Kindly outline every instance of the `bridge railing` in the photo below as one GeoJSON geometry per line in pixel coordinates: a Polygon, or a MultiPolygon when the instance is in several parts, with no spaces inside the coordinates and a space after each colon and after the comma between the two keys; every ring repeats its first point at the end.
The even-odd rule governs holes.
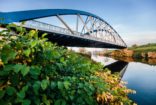
{"type": "MultiPolygon", "coordinates": [[[[34,20],[28,20],[30,21],[25,21],[27,22],[23,25],[26,27],[33,28],[44,31],[53,32],[57,33],[68,34],[72,35],[72,34],[68,29],[56,26],[46,23],[41,22],[34,20]]],[[[75,35],[80,35],[80,33],[75,31],[73,31],[75,35]]]]}
{"type": "Polygon", "coordinates": [[[22,26],[28,28],[36,29],[49,32],[57,33],[59,34],[70,35],[74,36],[88,39],[97,41],[108,42],[108,43],[122,46],[126,46],[124,44],[120,43],[116,43],[111,40],[107,39],[109,38],[102,37],[98,37],[96,36],[97,37],[90,35],[86,34],[82,34],[79,32],[75,31],[74,30],[72,34],[68,29],[56,26],[46,23],[41,22],[34,20],[28,20],[30,21],[26,21],[24,25],[22,26]]]}

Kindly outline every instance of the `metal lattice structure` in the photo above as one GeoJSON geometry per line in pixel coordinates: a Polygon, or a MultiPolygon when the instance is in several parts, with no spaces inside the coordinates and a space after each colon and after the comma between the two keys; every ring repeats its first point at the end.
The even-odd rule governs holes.
{"type": "Polygon", "coordinates": [[[14,22],[20,22],[25,21],[25,24],[22,26],[31,29],[37,29],[41,31],[46,32],[53,34],[50,38],[52,40],[57,42],[61,45],[73,46],[82,47],[89,47],[108,48],[125,48],[127,47],[125,43],[118,33],[105,21],[101,18],[91,13],[77,10],[61,9],[47,9],[43,10],[34,10],[24,11],[12,12],[0,13],[1,20],[0,21],[1,23],[6,24],[14,22]],[[56,26],[35,20],[36,19],[37,19],[45,17],[52,17],[50,16],[55,17],[65,26],[65,28],[56,26]],[[75,26],[76,24],[76,29],[74,30],[64,21],[63,17],[67,15],[72,15],[76,16],[76,21],[75,26]],[[60,39],[64,41],[60,42],[60,39]],[[80,27],[80,23],[82,24],[80,27]],[[64,38],[64,40],[62,39],[60,38],[64,38]],[[83,17],[85,16],[86,18],[83,17]],[[72,42],[73,40],[73,44],[72,42]],[[76,42],[77,40],[77,44],[76,42]]]}

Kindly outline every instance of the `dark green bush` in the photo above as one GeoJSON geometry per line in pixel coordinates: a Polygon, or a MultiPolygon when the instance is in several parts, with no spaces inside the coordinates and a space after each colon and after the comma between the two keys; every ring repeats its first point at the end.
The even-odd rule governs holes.
{"type": "Polygon", "coordinates": [[[121,83],[119,83],[120,79],[118,76],[112,75],[108,72],[104,71],[100,72],[103,67],[99,64],[93,62],[87,58],[73,52],[69,51],[63,47],[59,47],[54,44],[50,42],[45,38],[46,34],[43,34],[42,37],[38,37],[38,33],[35,29],[28,32],[22,27],[17,27],[13,25],[9,25],[5,31],[0,32],[0,37],[2,38],[0,41],[0,100],[0,104],[3,105],[21,104],[24,105],[48,105],[52,104],[57,105],[85,105],[110,104],[114,103],[119,104],[131,104],[132,101],[127,98],[127,94],[133,92],[128,89],[121,83]],[[108,78],[101,78],[106,77],[108,78]]]}

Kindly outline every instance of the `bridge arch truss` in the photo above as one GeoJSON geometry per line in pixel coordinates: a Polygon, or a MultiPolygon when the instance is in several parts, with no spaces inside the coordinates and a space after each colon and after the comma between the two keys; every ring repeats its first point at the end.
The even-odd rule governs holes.
{"type": "MultiPolygon", "coordinates": [[[[63,9],[45,9],[43,10],[32,10],[24,11],[10,12],[0,13],[0,17],[4,18],[4,20],[0,22],[3,23],[7,24],[9,23],[16,22],[17,25],[19,21],[20,22],[25,21],[25,23],[23,26],[27,28],[31,28],[53,33],[65,35],[72,36],[85,39],[90,40],[97,42],[102,42],[106,44],[106,43],[113,48],[126,48],[127,46],[126,44],[120,36],[112,26],[110,25],[104,20],[98,16],[95,15],[91,13],[77,10],[63,9]],[[34,19],[37,19],[47,17],[56,17],[65,27],[66,28],[55,26],[51,24],[45,23],[34,19]],[[75,29],[71,28],[68,24],[63,18],[63,17],[67,15],[74,15],[76,18],[75,26],[76,28],[75,29]],[[85,19],[84,17],[85,15],[85,19]],[[81,23],[81,27],[80,25],[81,23]]],[[[99,47],[103,47],[102,46],[99,46],[99,47]]],[[[104,47],[106,47],[107,46],[103,46],[104,47]]]]}

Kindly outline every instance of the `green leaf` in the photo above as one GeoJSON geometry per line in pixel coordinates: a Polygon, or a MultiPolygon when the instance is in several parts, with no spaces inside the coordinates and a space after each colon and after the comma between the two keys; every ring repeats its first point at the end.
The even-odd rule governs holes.
{"type": "Polygon", "coordinates": [[[13,87],[9,87],[11,86],[7,87],[6,92],[9,96],[14,95],[12,94],[16,93],[16,89],[13,87]]]}
{"type": "Polygon", "coordinates": [[[28,89],[28,86],[24,86],[21,91],[17,93],[18,98],[23,99],[25,98],[25,93],[28,89]]]}
{"type": "Polygon", "coordinates": [[[24,99],[25,95],[25,91],[21,91],[17,93],[17,95],[20,99],[24,99]]]}
{"type": "Polygon", "coordinates": [[[13,60],[16,56],[17,52],[16,54],[16,51],[12,50],[14,49],[12,48],[8,45],[4,45],[6,46],[3,46],[1,54],[1,58],[4,63],[6,63],[10,60],[13,60]]]}
{"type": "Polygon", "coordinates": [[[33,100],[36,105],[41,105],[40,102],[40,98],[35,98],[35,100],[33,100]]]}
{"type": "Polygon", "coordinates": [[[35,36],[36,31],[34,30],[30,30],[28,36],[29,34],[30,39],[31,38],[34,36],[35,36]]]}
{"type": "Polygon", "coordinates": [[[42,96],[42,100],[45,104],[46,105],[50,105],[50,101],[48,100],[46,95],[45,94],[42,96]]]}
{"type": "Polygon", "coordinates": [[[31,101],[27,99],[25,100],[23,100],[22,105],[30,105],[31,103],[31,101]]]}
{"type": "Polygon", "coordinates": [[[59,81],[57,82],[58,88],[58,89],[62,90],[63,88],[63,83],[59,81]]]}
{"type": "Polygon", "coordinates": [[[69,89],[70,84],[71,85],[68,81],[64,81],[66,82],[63,82],[65,89],[69,89]]]}
{"type": "Polygon", "coordinates": [[[17,33],[18,32],[22,32],[23,30],[23,28],[18,26],[16,28],[17,33]]]}
{"type": "Polygon", "coordinates": [[[16,48],[19,50],[21,50],[23,46],[24,45],[20,42],[17,42],[16,44],[16,48]]]}
{"type": "Polygon", "coordinates": [[[40,75],[41,71],[41,67],[37,66],[31,66],[30,70],[30,74],[33,75],[40,75]]]}
{"type": "Polygon", "coordinates": [[[20,99],[24,99],[25,97],[25,93],[28,89],[28,86],[24,86],[21,91],[17,93],[17,95],[20,99]]]}
{"type": "Polygon", "coordinates": [[[56,82],[51,82],[51,89],[53,89],[57,86],[56,82]]]}
{"type": "Polygon", "coordinates": [[[55,101],[54,105],[67,105],[66,101],[63,99],[59,99],[55,101]]]}
{"type": "Polygon", "coordinates": [[[17,73],[23,68],[23,65],[21,64],[17,64],[12,68],[14,68],[14,72],[17,73]]]}
{"type": "Polygon", "coordinates": [[[72,101],[74,98],[74,97],[75,96],[71,95],[69,96],[72,101]]]}
{"type": "Polygon", "coordinates": [[[31,52],[30,48],[26,49],[28,50],[24,50],[24,52],[23,52],[25,56],[29,57],[29,56],[31,52]]]}
{"type": "Polygon", "coordinates": [[[61,105],[61,100],[56,100],[54,104],[55,105],[61,105]]]}
{"type": "Polygon", "coordinates": [[[64,57],[61,57],[60,60],[61,63],[65,62],[64,61],[64,57]]]}
{"type": "Polygon", "coordinates": [[[33,89],[36,95],[38,95],[38,91],[40,87],[40,81],[36,81],[33,86],[33,89]]]}
{"type": "Polygon", "coordinates": [[[5,65],[5,66],[3,70],[8,72],[12,70],[13,70],[14,66],[15,65],[9,64],[5,65]]]}
{"type": "Polygon", "coordinates": [[[49,34],[45,33],[43,35],[42,33],[42,38],[43,38],[49,34]]]}
{"type": "Polygon", "coordinates": [[[5,96],[5,91],[4,90],[0,90],[0,99],[3,98],[4,94],[5,96]]]}
{"type": "Polygon", "coordinates": [[[28,85],[27,85],[23,87],[22,90],[23,92],[24,90],[24,92],[28,90],[28,85]]]}
{"type": "Polygon", "coordinates": [[[62,100],[62,104],[60,105],[67,105],[66,101],[64,100],[62,100]]]}
{"type": "Polygon", "coordinates": [[[35,40],[31,42],[31,48],[35,47],[37,45],[38,41],[36,40],[35,40]]]}
{"type": "Polygon", "coordinates": [[[42,80],[41,85],[41,87],[44,91],[46,89],[49,83],[49,80],[42,80]]]}
{"type": "Polygon", "coordinates": [[[23,65],[23,67],[21,71],[22,75],[24,76],[28,74],[30,70],[30,68],[28,66],[24,65],[23,65]]]}
{"type": "Polygon", "coordinates": [[[79,88],[83,88],[84,87],[83,83],[80,83],[78,84],[79,88]]]}

